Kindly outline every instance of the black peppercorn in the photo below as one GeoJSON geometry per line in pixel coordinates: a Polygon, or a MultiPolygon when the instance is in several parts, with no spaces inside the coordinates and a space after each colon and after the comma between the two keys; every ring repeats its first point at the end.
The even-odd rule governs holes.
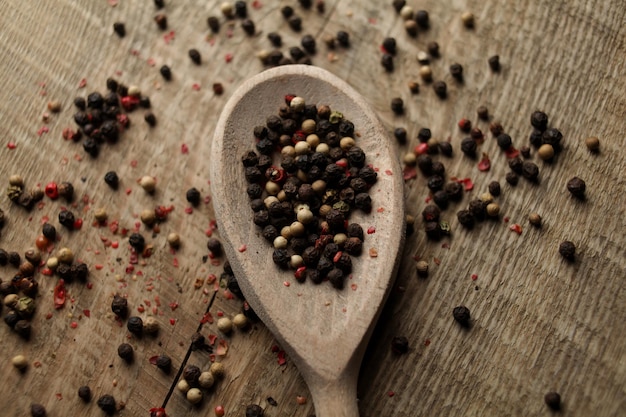
{"type": "Polygon", "coordinates": [[[21,259],[20,254],[14,251],[10,251],[12,252],[8,252],[8,263],[12,265],[17,268],[21,263],[21,259]]]}
{"type": "Polygon", "coordinates": [[[59,196],[65,199],[70,203],[72,199],[74,194],[74,188],[72,184],[68,182],[62,182],[62,183],[58,185],[58,192],[59,196]]]}
{"type": "Polygon", "coordinates": [[[289,254],[288,254],[287,250],[283,249],[276,249],[273,251],[272,258],[274,263],[280,267],[284,269],[285,269],[289,266],[290,258],[289,254]]]}
{"type": "MultiPolygon", "coordinates": [[[[85,110],[86,108],[86,102],[84,98],[82,97],[76,97],[73,101],[74,105],[80,110],[85,110]]],[[[77,124],[81,125],[79,124],[77,120],[77,124]]]]}
{"type": "Polygon", "coordinates": [[[486,214],[486,208],[487,204],[486,202],[479,199],[475,199],[475,200],[470,201],[469,206],[468,208],[471,214],[479,221],[484,219],[486,214]]]}
{"type": "Polygon", "coordinates": [[[560,395],[556,392],[549,392],[544,396],[544,400],[547,406],[551,409],[555,411],[559,411],[561,408],[561,399],[560,395]]]}
{"type": "Polygon", "coordinates": [[[391,345],[392,352],[396,354],[405,354],[408,352],[409,348],[409,343],[407,338],[403,336],[396,336],[392,338],[391,345]]]}
{"type": "Polygon", "coordinates": [[[145,240],[143,236],[141,234],[137,233],[132,233],[129,238],[129,243],[138,253],[142,252],[145,246],[145,240]]]}
{"type": "Polygon", "coordinates": [[[105,183],[111,187],[111,188],[116,189],[119,185],[119,178],[116,172],[114,171],[110,171],[105,174],[104,179],[105,183]]]}
{"type": "Polygon", "coordinates": [[[34,417],[46,417],[47,415],[45,407],[43,406],[44,405],[32,403],[30,407],[31,416],[34,417]]]}
{"type": "Polygon", "coordinates": [[[449,199],[453,201],[458,201],[462,199],[463,195],[463,185],[455,181],[447,183],[444,187],[444,191],[448,194],[449,199]]]}
{"type": "Polygon", "coordinates": [[[315,38],[311,35],[307,35],[302,36],[301,42],[301,46],[310,54],[315,54],[316,50],[316,42],[315,38]]]}
{"type": "Polygon", "coordinates": [[[128,314],[128,304],[127,299],[122,297],[118,294],[115,294],[111,304],[111,308],[114,314],[115,314],[121,318],[126,318],[128,314]]]}
{"type": "Polygon", "coordinates": [[[445,190],[439,190],[434,193],[432,197],[435,204],[439,207],[443,209],[447,208],[449,203],[449,197],[445,190]]]}
{"type": "Polygon", "coordinates": [[[432,158],[428,155],[424,154],[417,156],[416,162],[418,167],[423,174],[427,176],[432,174],[432,169],[433,163],[432,158]]]}
{"type": "Polygon", "coordinates": [[[198,382],[201,372],[200,368],[194,365],[187,365],[184,369],[182,376],[189,384],[189,385],[193,387],[198,386],[198,382]]]}
{"type": "Polygon", "coordinates": [[[518,184],[519,178],[518,174],[517,174],[514,172],[510,172],[506,174],[505,179],[510,185],[515,186],[518,184]]]}
{"type": "Polygon", "coordinates": [[[271,44],[275,47],[281,47],[282,45],[282,37],[276,32],[270,32],[267,36],[267,37],[271,44]]]}
{"type": "Polygon", "coordinates": [[[499,147],[503,150],[505,150],[509,149],[512,145],[512,141],[511,136],[505,133],[501,133],[503,134],[498,135],[496,139],[497,139],[497,143],[499,147]]]}
{"type": "Polygon", "coordinates": [[[476,152],[477,145],[475,141],[470,137],[465,137],[461,142],[461,149],[464,154],[471,157],[475,156],[476,152]]]}
{"type": "Polygon", "coordinates": [[[53,225],[49,223],[45,223],[42,228],[42,233],[48,240],[52,242],[56,241],[56,229],[53,225]]]}
{"type": "Polygon", "coordinates": [[[338,31],[336,35],[336,39],[339,44],[343,47],[348,48],[350,45],[350,38],[348,32],[342,31],[338,31]]]}
{"type": "Polygon", "coordinates": [[[362,240],[357,237],[350,237],[344,244],[344,250],[349,254],[355,256],[359,256],[362,252],[362,240]]]}
{"type": "Polygon", "coordinates": [[[524,161],[522,165],[522,176],[527,179],[531,181],[537,181],[539,173],[539,169],[538,166],[534,163],[530,161],[524,161]]]}
{"type": "Polygon", "coordinates": [[[543,140],[542,138],[543,132],[535,129],[531,133],[529,137],[529,141],[531,145],[537,148],[541,146],[543,144],[543,140]]]}
{"type": "Polygon", "coordinates": [[[389,72],[393,72],[394,68],[393,56],[390,54],[386,53],[382,55],[381,60],[381,64],[386,71],[389,72]]]}
{"type": "Polygon", "coordinates": [[[90,402],[92,397],[92,395],[91,390],[89,386],[84,385],[84,386],[79,387],[78,392],[78,397],[82,399],[85,402],[90,402]]]}
{"type": "Polygon", "coordinates": [[[157,122],[157,120],[155,116],[152,112],[148,112],[144,114],[144,119],[148,125],[153,126],[155,126],[157,122]]]}
{"type": "Polygon", "coordinates": [[[254,22],[250,19],[246,19],[242,21],[241,26],[245,33],[249,35],[250,36],[254,35],[255,31],[255,26],[254,22]]]}
{"type": "Polygon", "coordinates": [[[521,159],[517,157],[508,160],[508,164],[510,169],[514,172],[519,175],[521,175],[523,170],[523,163],[521,159]]]}
{"type": "Polygon", "coordinates": [[[107,414],[110,415],[114,414],[116,410],[117,406],[116,407],[116,402],[113,396],[106,394],[100,397],[97,402],[98,407],[107,414]]]}
{"type": "Polygon", "coordinates": [[[288,24],[293,31],[298,32],[301,30],[302,26],[302,20],[299,16],[295,15],[288,18],[288,24]]]}
{"type": "Polygon", "coordinates": [[[440,80],[439,81],[435,81],[433,84],[433,88],[436,94],[439,98],[444,99],[447,97],[447,86],[445,82],[440,80]]]}
{"type": "Polygon", "coordinates": [[[391,109],[395,114],[399,115],[403,114],[404,110],[404,103],[402,99],[403,98],[396,98],[398,97],[391,99],[391,109]]]}
{"type": "Polygon", "coordinates": [[[13,311],[9,311],[4,318],[5,323],[11,328],[15,328],[16,325],[21,319],[20,315],[17,312],[13,311]]]}
{"type": "Polygon", "coordinates": [[[212,237],[208,239],[207,244],[207,248],[216,256],[220,256],[222,252],[222,247],[221,243],[218,238],[212,237]]]}
{"type": "Polygon", "coordinates": [[[439,57],[440,53],[439,50],[440,49],[439,46],[438,42],[432,41],[427,44],[427,48],[428,52],[431,56],[435,58],[439,57]]]}
{"type": "Polygon", "coordinates": [[[406,0],[393,0],[392,5],[397,13],[399,13],[406,4],[406,0]]]}
{"type": "Polygon", "coordinates": [[[467,307],[463,306],[458,306],[453,309],[453,316],[456,321],[462,326],[465,327],[469,327],[471,318],[470,315],[470,311],[467,307]]]}
{"type": "Polygon", "coordinates": [[[235,276],[231,274],[229,274],[226,279],[227,288],[228,288],[231,293],[237,297],[242,300],[245,298],[240,288],[235,276]]]}
{"type": "Polygon", "coordinates": [[[253,404],[246,406],[245,417],[262,417],[264,416],[264,412],[263,408],[258,405],[254,404],[253,404]]]}
{"type": "Polygon", "coordinates": [[[247,6],[245,2],[246,1],[239,0],[235,2],[234,7],[235,11],[235,15],[240,18],[246,18],[247,16],[247,6]]]}
{"type": "Polygon", "coordinates": [[[469,210],[461,210],[457,212],[457,218],[460,224],[467,228],[472,228],[474,224],[474,218],[472,214],[469,210]]]}
{"type": "Polygon", "coordinates": [[[160,71],[161,76],[167,81],[171,80],[172,76],[171,70],[169,66],[165,65],[162,65],[164,66],[161,66],[159,71],[160,71]]]}
{"type": "Polygon", "coordinates": [[[14,328],[15,332],[22,338],[25,340],[29,340],[31,333],[31,325],[29,321],[27,320],[19,320],[15,323],[14,328]]]}
{"type": "Polygon", "coordinates": [[[122,38],[125,36],[126,32],[124,23],[120,22],[116,22],[113,24],[113,28],[116,34],[121,38],[122,38]]]}
{"type": "Polygon", "coordinates": [[[496,181],[493,181],[489,183],[488,188],[490,194],[495,197],[499,196],[501,194],[501,190],[500,183],[496,181]]]}
{"type": "Polygon", "coordinates": [[[446,141],[440,141],[442,142],[438,142],[438,147],[440,152],[445,156],[449,157],[452,155],[453,149],[451,143],[446,141]]]}
{"type": "Polygon", "coordinates": [[[345,277],[343,271],[338,268],[333,268],[329,273],[328,271],[327,277],[330,282],[333,286],[335,288],[339,289],[343,289],[344,285],[345,277]]]}
{"type": "Polygon", "coordinates": [[[172,365],[171,358],[166,355],[162,354],[157,357],[156,362],[156,366],[160,369],[165,373],[168,374],[171,370],[172,365]]]}
{"type": "Polygon", "coordinates": [[[128,318],[127,327],[128,331],[137,336],[141,336],[143,332],[143,321],[140,317],[136,316],[132,316],[128,318]]]}
{"type": "Polygon", "coordinates": [[[74,214],[71,211],[67,210],[62,210],[58,215],[58,219],[61,224],[70,230],[74,228],[75,218],[74,214]]]}
{"type": "Polygon", "coordinates": [[[461,64],[455,63],[450,66],[450,72],[453,78],[460,82],[464,81],[463,80],[463,68],[461,64]]]}
{"type": "Polygon", "coordinates": [[[191,204],[195,206],[197,206],[200,202],[200,192],[194,186],[186,191],[186,200],[191,204]]]}
{"type": "Polygon", "coordinates": [[[444,178],[438,175],[432,175],[432,176],[428,178],[427,185],[429,189],[433,192],[435,192],[442,189],[444,185],[445,182],[444,178]]]}
{"type": "Polygon", "coordinates": [[[126,362],[130,364],[133,360],[134,355],[134,351],[131,345],[127,343],[123,343],[118,346],[118,351],[117,349],[118,356],[126,362]]]}
{"type": "Polygon", "coordinates": [[[527,159],[530,158],[530,148],[526,145],[522,145],[524,146],[520,147],[520,152],[523,157],[527,159]]]}
{"type": "Polygon", "coordinates": [[[552,145],[556,151],[558,150],[563,136],[559,130],[555,128],[547,128],[542,134],[542,143],[552,145]]]}
{"type": "Polygon", "coordinates": [[[423,29],[428,29],[429,27],[429,13],[425,10],[418,10],[415,14],[414,19],[417,24],[423,29]]]}
{"type": "Polygon", "coordinates": [[[87,100],[87,106],[90,108],[95,109],[99,109],[103,106],[104,102],[103,96],[98,92],[93,92],[88,95],[87,100]]]}
{"type": "Polygon", "coordinates": [[[423,219],[427,222],[431,221],[438,222],[441,212],[439,208],[435,205],[429,204],[423,209],[422,214],[423,219]]]}
{"type": "Polygon", "coordinates": [[[536,129],[542,132],[546,130],[548,125],[548,116],[545,112],[539,111],[535,111],[531,114],[530,121],[531,125],[536,129]]]}
{"type": "Polygon", "coordinates": [[[499,57],[498,55],[494,55],[494,56],[489,57],[488,62],[489,66],[493,72],[499,72],[501,68],[499,57]]]}
{"type": "Polygon", "coordinates": [[[391,37],[387,37],[383,40],[382,45],[383,48],[388,54],[395,55],[397,50],[396,47],[396,42],[395,38],[391,37]]]}
{"type": "Polygon", "coordinates": [[[367,213],[371,211],[372,207],[371,202],[371,197],[366,193],[360,193],[355,196],[355,207],[367,213]]]}
{"type": "Polygon", "coordinates": [[[431,222],[426,222],[424,226],[424,230],[428,238],[432,240],[438,240],[441,238],[442,232],[441,225],[437,222],[433,221],[431,222]]]}
{"type": "Polygon", "coordinates": [[[190,49],[188,52],[188,54],[193,63],[197,64],[195,65],[200,65],[201,63],[201,57],[200,52],[196,49],[190,49]]]}
{"type": "Polygon", "coordinates": [[[586,186],[585,182],[581,179],[577,177],[574,177],[567,182],[567,188],[570,193],[575,197],[583,200],[585,196],[586,186]]]}
{"type": "Polygon", "coordinates": [[[394,129],[394,136],[398,142],[398,143],[402,144],[405,144],[406,142],[407,137],[407,133],[406,129],[402,127],[399,127],[394,129]]]}
{"type": "Polygon", "coordinates": [[[575,252],[576,248],[573,242],[569,241],[563,241],[559,246],[559,252],[563,258],[564,258],[571,261],[575,260],[575,252]]]}

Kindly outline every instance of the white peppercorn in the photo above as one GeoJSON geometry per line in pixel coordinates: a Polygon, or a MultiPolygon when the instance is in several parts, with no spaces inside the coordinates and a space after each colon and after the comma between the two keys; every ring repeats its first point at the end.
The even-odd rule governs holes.
{"type": "Polygon", "coordinates": [[[215,379],[215,378],[211,372],[207,371],[200,373],[200,375],[198,381],[200,387],[207,389],[212,387],[214,385],[215,379]]]}
{"type": "Polygon", "coordinates": [[[305,102],[304,98],[297,96],[293,98],[292,99],[290,103],[290,107],[293,111],[297,112],[301,112],[303,111],[305,106],[305,102]]]}
{"type": "Polygon", "coordinates": [[[279,236],[275,238],[273,242],[273,245],[275,249],[286,249],[288,245],[288,240],[283,236],[279,236]]]}
{"type": "Polygon", "coordinates": [[[140,220],[145,224],[149,226],[151,226],[156,220],[156,215],[154,211],[155,210],[145,209],[140,213],[140,220]]]}
{"type": "Polygon", "coordinates": [[[351,148],[356,145],[356,143],[354,139],[350,137],[343,137],[340,141],[340,148],[345,151],[349,150],[351,148]]]}
{"type": "Polygon", "coordinates": [[[222,363],[219,362],[215,362],[211,364],[210,368],[210,372],[212,373],[215,378],[220,379],[224,377],[225,375],[225,368],[222,363]]]}
{"type": "Polygon", "coordinates": [[[96,220],[97,221],[101,223],[107,220],[108,216],[107,212],[105,208],[97,208],[94,212],[94,217],[96,220]]]}
{"type": "Polygon", "coordinates": [[[239,329],[245,329],[248,325],[248,319],[243,313],[239,313],[233,317],[233,324],[239,329]]]}
{"type": "Polygon", "coordinates": [[[186,394],[190,389],[191,388],[189,384],[185,379],[181,378],[177,384],[177,389],[182,392],[186,394]]]}
{"type": "Polygon", "coordinates": [[[159,324],[157,320],[153,317],[148,317],[143,321],[144,331],[145,333],[150,334],[154,334],[158,333],[159,329],[159,324]]]}
{"type": "Polygon", "coordinates": [[[500,212],[500,208],[498,204],[496,203],[489,203],[486,208],[486,210],[487,214],[491,217],[496,217],[498,216],[500,212]]]}
{"type": "Polygon", "coordinates": [[[141,178],[139,183],[142,188],[148,193],[153,193],[155,189],[156,185],[156,181],[154,177],[145,175],[141,178]]]}
{"type": "Polygon", "coordinates": [[[296,269],[302,266],[304,263],[302,256],[295,254],[290,257],[290,264],[291,268],[296,269]]]}
{"type": "Polygon", "coordinates": [[[421,260],[417,262],[416,267],[417,274],[422,277],[428,276],[429,266],[428,262],[421,260]]]}
{"type": "Polygon", "coordinates": [[[232,330],[232,320],[226,317],[221,317],[217,322],[217,328],[223,333],[227,334],[231,332],[232,330]]]}
{"type": "Polygon", "coordinates": [[[21,370],[25,369],[28,365],[28,361],[26,357],[25,356],[20,354],[21,355],[17,355],[12,358],[12,363],[14,367],[20,370],[21,370]]]}
{"type": "Polygon", "coordinates": [[[12,186],[18,187],[22,187],[24,186],[24,182],[23,179],[20,175],[14,174],[9,177],[9,185],[12,186]]]}
{"type": "Polygon", "coordinates": [[[420,67],[419,71],[419,75],[424,81],[428,82],[432,81],[432,70],[430,66],[428,65],[424,65],[420,67]]]}
{"type": "Polygon", "coordinates": [[[66,247],[62,247],[57,253],[57,258],[61,263],[70,264],[73,262],[74,258],[73,252],[68,248],[66,247]]]}
{"type": "Polygon", "coordinates": [[[186,397],[189,402],[193,404],[196,404],[203,400],[203,395],[201,390],[197,388],[191,388],[186,392],[186,397]]]}

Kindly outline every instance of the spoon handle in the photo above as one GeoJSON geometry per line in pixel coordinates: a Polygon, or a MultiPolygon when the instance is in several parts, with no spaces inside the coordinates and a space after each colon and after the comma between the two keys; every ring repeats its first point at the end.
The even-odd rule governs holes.
{"type": "Polygon", "coordinates": [[[327,380],[319,380],[314,383],[308,383],[314,401],[316,417],[359,417],[356,390],[357,383],[356,378],[343,379],[331,381],[327,380]]]}

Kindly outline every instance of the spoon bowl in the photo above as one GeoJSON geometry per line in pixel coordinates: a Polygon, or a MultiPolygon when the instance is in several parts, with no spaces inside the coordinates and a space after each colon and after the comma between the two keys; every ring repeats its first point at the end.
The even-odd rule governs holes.
{"type": "Polygon", "coordinates": [[[374,112],[361,96],[346,83],[325,70],[313,66],[289,65],[265,71],[249,79],[237,89],[224,108],[217,125],[212,146],[211,185],[218,226],[227,256],[240,287],[247,301],[274,335],[298,368],[312,394],[317,417],[358,417],[356,386],[361,359],[372,331],[395,277],[399,256],[404,240],[404,206],[402,172],[387,133],[374,112]],[[328,283],[297,282],[292,271],[281,270],[272,261],[272,246],[262,237],[260,229],[252,221],[253,215],[246,192],[247,184],[241,159],[245,152],[255,149],[253,127],[265,124],[267,117],[277,113],[287,93],[304,97],[307,103],[326,104],[354,123],[356,144],[366,153],[366,162],[378,170],[378,180],[369,190],[373,208],[370,214],[357,210],[351,213],[349,221],[359,223],[366,231],[362,256],[352,258],[353,270],[343,289],[337,290],[328,283]]]}

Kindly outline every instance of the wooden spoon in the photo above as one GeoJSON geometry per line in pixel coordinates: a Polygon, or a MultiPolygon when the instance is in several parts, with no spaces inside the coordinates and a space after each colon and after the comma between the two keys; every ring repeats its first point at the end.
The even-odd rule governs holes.
{"type": "Polygon", "coordinates": [[[227,102],[218,122],[212,147],[211,185],[214,205],[219,229],[227,256],[242,291],[250,305],[274,335],[298,368],[312,393],[317,417],[359,417],[356,390],[359,368],[365,348],[395,276],[398,258],[404,239],[404,206],[402,173],[387,134],[373,110],[353,88],[327,71],[313,66],[289,65],[265,71],[246,81],[227,102]],[[349,222],[358,222],[366,231],[362,256],[353,258],[353,271],[343,290],[337,290],[327,282],[317,285],[311,282],[300,283],[295,280],[293,272],[280,270],[272,261],[272,246],[262,237],[260,228],[253,224],[241,157],[246,151],[255,149],[255,140],[252,133],[255,126],[264,124],[267,116],[277,114],[286,94],[293,94],[303,97],[309,103],[329,105],[354,123],[357,144],[366,152],[366,162],[378,170],[378,180],[369,191],[373,204],[373,211],[367,215],[358,210],[351,214],[349,222]]]}

